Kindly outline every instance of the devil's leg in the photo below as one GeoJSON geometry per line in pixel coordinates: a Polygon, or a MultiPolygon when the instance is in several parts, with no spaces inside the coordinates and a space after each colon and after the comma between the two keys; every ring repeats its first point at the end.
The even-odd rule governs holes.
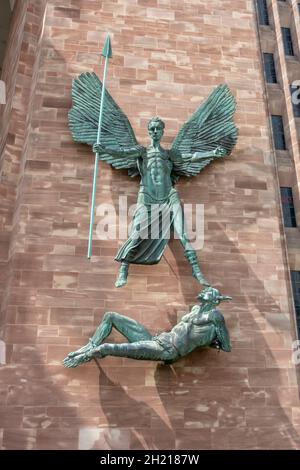
{"type": "Polygon", "coordinates": [[[83,354],[92,349],[100,345],[104,340],[111,332],[113,327],[122,334],[130,342],[146,340],[150,340],[152,336],[148,330],[141,324],[134,320],[126,316],[119,314],[115,312],[106,312],[101,323],[87,345],[74,352],[71,352],[67,357],[74,357],[78,355],[83,354]]]}

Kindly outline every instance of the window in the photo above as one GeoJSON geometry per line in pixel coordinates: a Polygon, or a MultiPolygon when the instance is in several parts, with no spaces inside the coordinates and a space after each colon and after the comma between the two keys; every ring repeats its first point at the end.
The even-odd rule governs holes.
{"type": "Polygon", "coordinates": [[[269,83],[277,83],[276,69],[275,68],[274,55],[270,53],[264,53],[263,55],[264,61],[264,65],[266,80],[269,83]]]}
{"type": "Polygon", "coordinates": [[[284,226],[289,228],[291,227],[295,227],[297,226],[294,206],[292,188],[288,187],[282,187],[280,188],[281,194],[281,199],[283,211],[284,222],[284,226]]]}
{"type": "Polygon", "coordinates": [[[282,32],[285,55],[288,56],[294,56],[294,52],[292,40],[291,32],[290,28],[281,27],[282,32]]]}
{"type": "Polygon", "coordinates": [[[298,336],[300,337],[300,272],[298,271],[291,271],[291,275],[293,292],[295,308],[296,312],[296,316],[298,332],[298,336]]]}
{"type": "Polygon", "coordinates": [[[269,18],[267,4],[266,0],[257,0],[257,7],[259,20],[259,24],[262,25],[269,25],[269,18]]]}
{"type": "Polygon", "coordinates": [[[11,8],[9,0],[1,0],[1,4],[0,27],[0,76],[1,78],[2,69],[5,55],[6,45],[8,40],[9,34],[9,30],[11,18],[11,8]]]}
{"type": "Polygon", "coordinates": [[[282,116],[272,115],[272,122],[273,136],[276,150],[286,150],[286,144],[282,116]]]}
{"type": "Polygon", "coordinates": [[[291,85],[291,89],[292,101],[294,116],[296,117],[300,117],[300,86],[295,85],[291,85]]]}

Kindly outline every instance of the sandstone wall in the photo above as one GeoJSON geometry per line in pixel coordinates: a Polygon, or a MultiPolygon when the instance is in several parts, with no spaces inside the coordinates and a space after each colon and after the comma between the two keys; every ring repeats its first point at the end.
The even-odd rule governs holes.
{"type": "MultiPolygon", "coordinates": [[[[263,83],[253,2],[245,0],[226,1],[172,0],[50,0],[46,2],[27,0],[14,12],[12,38],[4,73],[15,81],[3,126],[2,159],[10,184],[1,183],[2,240],[6,243],[1,263],[8,267],[3,278],[2,326],[6,352],[1,372],[0,440],[4,449],[136,449],[143,448],[158,449],[299,448],[300,423],[299,400],[296,372],[291,362],[291,344],[295,335],[278,194],[278,186],[263,93],[263,83]],[[232,354],[196,351],[172,367],[117,358],[106,358],[99,369],[92,363],[74,370],[65,370],[60,363],[67,353],[85,343],[107,310],[119,311],[141,321],[154,332],[170,328],[195,299],[200,287],[193,278],[178,241],[172,242],[164,260],[157,267],[132,266],[129,285],[120,291],[113,286],[119,265],[113,259],[120,242],[95,240],[92,262],[86,259],[90,199],[93,169],[93,155],[89,148],[72,142],[66,115],[71,107],[71,79],[83,71],[93,70],[101,76],[100,55],[107,30],[112,35],[113,52],[108,82],[110,92],[127,114],[141,143],[147,144],[146,124],[153,115],[159,114],[166,122],[165,146],[169,146],[181,125],[217,84],[227,82],[238,100],[236,120],[240,133],[239,144],[230,160],[215,163],[193,180],[182,179],[177,186],[184,202],[205,204],[205,245],[199,255],[205,275],[224,293],[234,297],[232,303],[222,306],[232,338],[232,354]],[[12,61],[20,49],[19,62],[12,61]]],[[[97,203],[110,202],[117,206],[119,195],[128,195],[131,203],[136,199],[138,180],[129,180],[126,173],[101,165],[97,203]]]]}

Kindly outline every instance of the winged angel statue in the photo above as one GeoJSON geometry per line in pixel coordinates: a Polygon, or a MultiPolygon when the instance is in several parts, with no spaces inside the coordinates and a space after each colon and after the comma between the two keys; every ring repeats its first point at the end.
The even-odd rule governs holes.
{"type": "Polygon", "coordinates": [[[152,118],[147,126],[151,142],[148,148],[139,145],[129,120],[107,91],[105,89],[105,106],[102,123],[101,144],[97,144],[98,117],[101,99],[102,83],[95,73],[83,73],[73,81],[73,106],[69,114],[70,127],[75,141],[92,145],[95,152],[105,161],[117,169],[128,169],[129,176],[140,176],[141,180],[136,210],[134,214],[131,231],[128,239],[119,250],[115,259],[121,263],[119,275],[115,285],[120,288],[127,283],[129,264],[151,265],[159,263],[169,240],[170,229],[174,228],[184,248],[185,256],[191,265],[193,276],[204,286],[210,285],[202,273],[196,253],[186,233],[183,210],[175,184],[181,176],[190,177],[195,176],[212,161],[229,155],[236,144],[238,132],[233,120],[236,105],[235,100],[227,85],[219,85],[208,98],[182,127],[169,150],[164,149],[160,143],[164,133],[165,123],[158,117],[152,118]],[[153,222],[158,223],[159,229],[156,237],[145,236],[153,222]],[[170,222],[162,224],[157,220],[153,220],[153,205],[163,208],[156,215],[157,219],[162,217],[170,222]]]}

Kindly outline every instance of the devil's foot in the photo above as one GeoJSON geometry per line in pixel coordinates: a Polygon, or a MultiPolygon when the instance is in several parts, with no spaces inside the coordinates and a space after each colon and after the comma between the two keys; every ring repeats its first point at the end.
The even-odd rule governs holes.
{"type": "Polygon", "coordinates": [[[83,353],[85,354],[80,354],[75,357],[71,357],[67,356],[64,360],[63,363],[65,367],[70,368],[74,368],[82,364],[90,361],[91,360],[91,356],[89,354],[83,353]]]}
{"type": "Polygon", "coordinates": [[[77,350],[73,352],[70,352],[68,355],[69,358],[75,357],[79,355],[87,353],[89,351],[95,347],[95,345],[91,344],[91,341],[84,346],[77,350]]]}

